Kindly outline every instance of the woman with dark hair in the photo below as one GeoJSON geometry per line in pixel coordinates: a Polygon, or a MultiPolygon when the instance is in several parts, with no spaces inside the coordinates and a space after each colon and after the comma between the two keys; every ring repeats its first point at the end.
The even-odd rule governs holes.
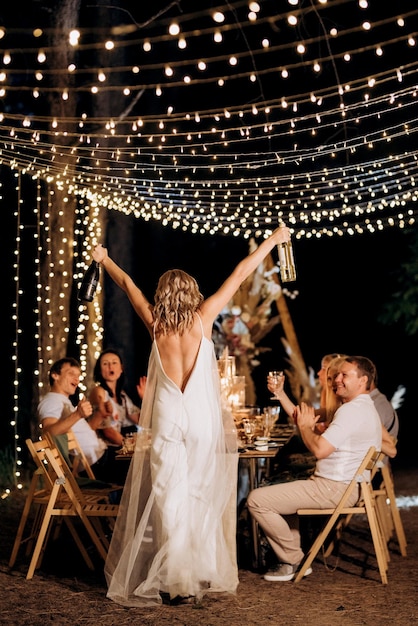
{"type": "MultiPolygon", "coordinates": [[[[139,420],[140,410],[124,390],[125,377],[122,359],[119,353],[112,349],[107,349],[101,353],[94,367],[94,379],[97,384],[91,391],[89,397],[91,403],[102,416],[102,421],[99,427],[104,439],[109,443],[121,446],[127,434],[136,431],[139,420]]],[[[141,377],[137,388],[141,398],[143,394],[146,377],[141,377]]]]}
{"type": "Polygon", "coordinates": [[[245,279],[257,268],[273,247],[290,239],[289,228],[283,227],[277,229],[233,269],[232,273],[212,296],[204,299],[194,278],[182,270],[170,270],[160,277],[152,305],[127,273],[110,258],[105,248],[98,246],[93,251],[94,260],[100,263],[116,284],[124,290],[137,314],[142,319],[152,339],[146,386],[141,412],[140,426],[152,430],[151,446],[144,450],[137,437],[137,446],[131,462],[105,567],[109,598],[125,606],[159,605],[166,600],[173,604],[194,602],[205,594],[224,592],[234,593],[238,583],[236,552],[237,437],[232,414],[222,411],[219,376],[212,337],[212,324],[245,279]]]}

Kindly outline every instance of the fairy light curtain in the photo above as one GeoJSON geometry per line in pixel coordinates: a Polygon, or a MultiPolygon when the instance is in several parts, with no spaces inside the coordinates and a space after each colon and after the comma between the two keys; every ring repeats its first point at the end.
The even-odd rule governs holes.
{"type": "MultiPolygon", "coordinates": [[[[18,0],[3,7],[0,25],[0,165],[16,173],[18,194],[16,247],[15,354],[15,397],[11,428],[16,428],[23,385],[19,362],[22,345],[22,290],[19,271],[23,251],[21,212],[25,202],[21,181],[37,181],[35,209],[34,285],[37,292],[35,311],[39,335],[33,333],[41,358],[30,375],[42,389],[49,360],[44,358],[45,338],[55,359],[58,345],[65,346],[70,332],[70,295],[85,269],[93,245],[103,238],[103,213],[110,209],[194,233],[222,234],[247,238],[264,236],[283,218],[297,237],[341,236],[415,224],[417,205],[417,162],[416,135],[418,7],[415,0],[400,0],[394,3],[371,0],[295,0],[235,1],[213,6],[213,2],[145,2],[128,11],[121,2],[97,7],[93,2],[58,25],[53,23],[55,13],[18,0]],[[61,311],[59,330],[51,321],[51,311],[61,311]],[[49,255],[48,275],[42,274],[44,255],[49,255]],[[71,230],[61,223],[71,215],[71,230]]],[[[102,336],[101,295],[90,307],[77,309],[76,340],[84,372],[99,352],[102,336]]],[[[22,445],[16,430],[17,460],[22,445]]],[[[16,479],[21,477],[17,462],[16,479]]]]}
{"type": "Polygon", "coordinates": [[[84,202],[193,232],[247,236],[262,235],[283,218],[298,237],[316,237],[358,233],[394,226],[402,227],[415,223],[417,159],[415,132],[418,8],[413,0],[385,3],[376,0],[236,1],[213,6],[207,2],[154,3],[128,11],[122,6],[90,7],[72,18],[73,27],[52,29],[45,12],[30,16],[5,16],[0,31],[0,130],[2,162],[35,176],[52,180],[68,194],[82,198],[84,202]],[[59,114],[49,115],[51,98],[60,101],[59,114]],[[66,64],[60,65],[58,47],[67,49],[66,64]],[[108,102],[109,115],[103,115],[102,101],[108,102]]]}

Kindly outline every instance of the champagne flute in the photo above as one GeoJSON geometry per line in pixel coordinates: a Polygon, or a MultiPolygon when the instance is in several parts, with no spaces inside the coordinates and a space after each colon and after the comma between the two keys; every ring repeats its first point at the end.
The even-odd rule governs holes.
{"type": "Polygon", "coordinates": [[[282,383],[282,379],[284,375],[283,371],[279,370],[280,371],[269,371],[268,376],[268,383],[269,387],[273,387],[273,391],[274,395],[269,399],[279,400],[279,399],[276,394],[279,389],[280,388],[282,383]]]}

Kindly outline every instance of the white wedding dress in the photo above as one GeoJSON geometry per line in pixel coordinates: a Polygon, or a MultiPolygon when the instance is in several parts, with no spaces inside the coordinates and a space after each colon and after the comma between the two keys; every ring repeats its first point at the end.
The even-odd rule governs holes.
{"type": "Polygon", "coordinates": [[[124,606],[146,606],[163,603],[161,593],[173,597],[193,595],[198,599],[208,592],[235,592],[238,582],[236,546],[237,442],[232,416],[221,410],[218,372],[213,343],[203,336],[193,371],[183,393],[164,373],[155,339],[151,349],[145,394],[141,411],[141,426],[152,429],[152,448],[144,452],[137,448],[131,462],[105,567],[109,598],[124,606]]]}

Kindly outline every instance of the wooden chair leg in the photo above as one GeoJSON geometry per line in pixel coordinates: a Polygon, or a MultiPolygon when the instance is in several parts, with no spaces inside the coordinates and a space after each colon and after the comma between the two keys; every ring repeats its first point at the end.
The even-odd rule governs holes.
{"type": "Polygon", "coordinates": [[[14,566],[20,546],[24,543],[27,543],[31,538],[35,536],[36,529],[39,524],[39,510],[40,506],[38,506],[35,517],[29,537],[24,540],[23,536],[33,501],[34,495],[39,484],[40,473],[37,469],[33,474],[20,520],[8,565],[11,569],[14,566]]]}
{"type": "Polygon", "coordinates": [[[59,485],[54,485],[51,493],[49,502],[45,509],[45,511],[33,552],[26,577],[28,580],[33,577],[35,570],[38,566],[38,562],[42,552],[45,548],[48,530],[50,530],[52,512],[56,499],[57,494],[59,490],[59,485]]]}
{"type": "Polygon", "coordinates": [[[306,571],[311,565],[318,553],[326,538],[329,534],[337,522],[338,517],[334,514],[329,516],[329,518],[322,530],[317,536],[315,540],[309,550],[301,566],[294,579],[295,583],[299,582],[303,578],[306,571]]]}
{"type": "Polygon", "coordinates": [[[387,554],[387,545],[383,537],[370,491],[367,487],[361,491],[362,492],[372,538],[381,579],[383,584],[387,584],[387,571],[388,567],[387,554]]]}
{"type": "Polygon", "coordinates": [[[389,542],[393,535],[394,530],[394,526],[392,517],[390,509],[388,505],[386,491],[383,489],[379,489],[374,491],[375,500],[377,513],[382,527],[384,536],[387,543],[389,542]]]}
{"type": "Polygon", "coordinates": [[[386,491],[394,527],[400,551],[402,556],[407,556],[407,543],[403,525],[398,507],[396,503],[396,499],[393,481],[390,469],[386,464],[381,469],[382,476],[384,487],[386,491]]]}

